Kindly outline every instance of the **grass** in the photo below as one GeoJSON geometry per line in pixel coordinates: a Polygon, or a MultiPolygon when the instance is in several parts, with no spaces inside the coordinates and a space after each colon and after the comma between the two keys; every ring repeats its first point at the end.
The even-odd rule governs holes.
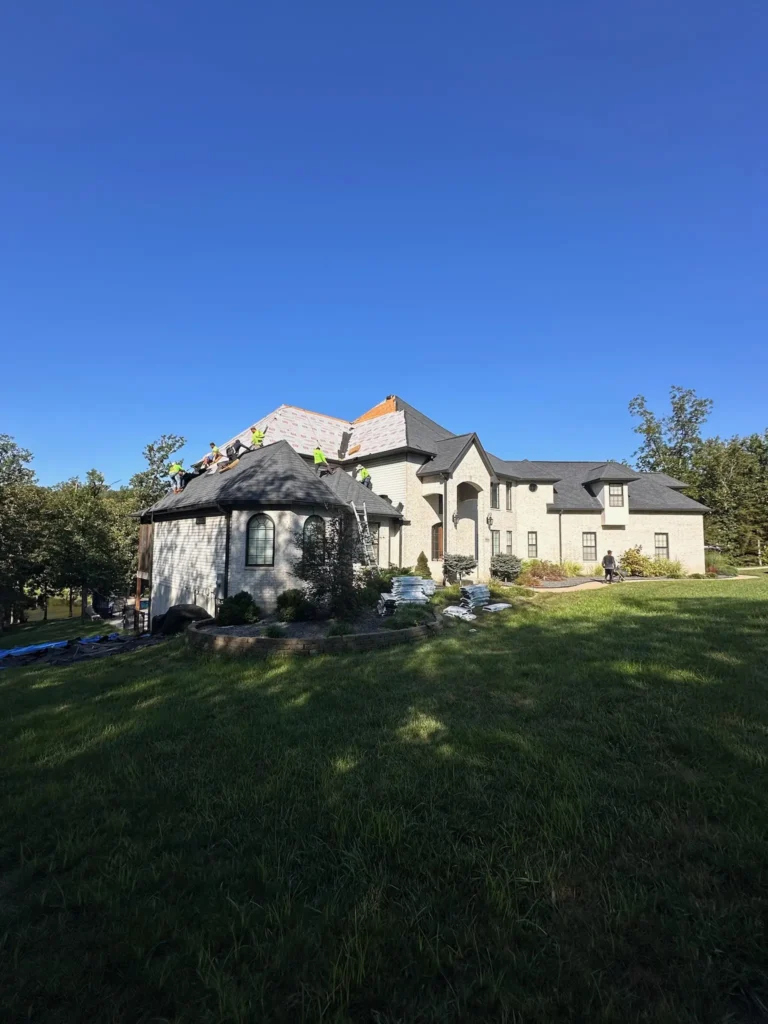
{"type": "Polygon", "coordinates": [[[104,621],[94,622],[90,620],[83,621],[78,617],[57,619],[49,622],[36,621],[12,626],[0,633],[0,649],[10,648],[51,641],[65,640],[89,635],[112,632],[114,628],[104,621]]]}
{"type": "Polygon", "coordinates": [[[522,601],[508,613],[459,622],[423,645],[361,655],[269,662],[200,660],[175,641],[144,652],[68,668],[0,672],[0,1020],[126,1022],[532,1022],[753,1022],[764,1020],[768,1001],[765,946],[768,882],[768,579],[751,581],[658,583],[522,601]]]}

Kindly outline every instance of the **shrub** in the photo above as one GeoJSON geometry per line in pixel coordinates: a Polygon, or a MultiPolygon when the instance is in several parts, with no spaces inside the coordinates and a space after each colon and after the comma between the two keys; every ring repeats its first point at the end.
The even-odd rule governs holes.
{"type": "Polygon", "coordinates": [[[512,582],[517,579],[521,571],[522,563],[520,559],[514,555],[501,553],[492,556],[491,561],[491,576],[510,582],[512,582]]]}
{"type": "Polygon", "coordinates": [[[330,627],[327,632],[327,637],[332,637],[343,636],[351,634],[353,630],[350,624],[343,621],[335,621],[330,627]]]}
{"type": "MultiPolygon", "coordinates": [[[[585,570],[583,565],[578,562],[565,560],[560,563],[560,567],[564,573],[566,578],[575,577],[584,575],[585,570]]],[[[591,574],[592,570],[587,568],[587,574],[591,574]]]]}
{"type": "Polygon", "coordinates": [[[421,551],[418,557],[414,571],[414,575],[418,576],[425,579],[432,579],[431,571],[429,567],[427,558],[425,553],[421,551]]]}
{"type": "Polygon", "coordinates": [[[420,625],[432,619],[432,614],[429,610],[422,606],[412,605],[404,605],[396,610],[395,614],[385,618],[382,622],[383,628],[395,630],[409,628],[420,625]]]}
{"type": "MultiPolygon", "coordinates": [[[[307,598],[332,616],[343,617],[352,615],[359,609],[361,602],[361,591],[364,587],[355,573],[354,565],[359,559],[359,537],[357,525],[351,512],[344,512],[326,522],[326,542],[322,557],[300,558],[293,566],[294,575],[305,583],[307,598]]],[[[298,548],[303,548],[303,538],[299,535],[296,539],[298,548]]]]}
{"type": "Polygon", "coordinates": [[[558,564],[544,560],[535,559],[522,563],[522,571],[539,580],[562,580],[566,578],[566,574],[562,567],[558,564]]]}
{"type": "Polygon", "coordinates": [[[524,587],[540,587],[542,580],[538,577],[533,575],[530,571],[524,569],[518,577],[516,582],[517,586],[524,587]]]}
{"type": "Polygon", "coordinates": [[[277,615],[280,620],[285,622],[308,621],[317,617],[318,610],[315,604],[309,600],[303,590],[295,588],[282,592],[277,599],[277,615]]]}
{"type": "Polygon", "coordinates": [[[678,561],[662,558],[654,560],[654,575],[658,575],[676,579],[685,576],[681,563],[678,561]]]}
{"type": "Polygon", "coordinates": [[[708,551],[705,554],[706,569],[707,573],[711,573],[730,576],[738,574],[738,569],[731,563],[729,558],[720,552],[708,551]]]}
{"type": "Polygon", "coordinates": [[[280,625],[274,624],[270,624],[266,630],[264,635],[269,638],[277,639],[285,637],[285,631],[280,625]]]}
{"type": "Polygon", "coordinates": [[[693,579],[704,579],[708,578],[706,574],[700,573],[691,573],[688,578],[693,579]]]}
{"type": "Polygon", "coordinates": [[[457,582],[461,583],[462,578],[474,571],[477,566],[477,560],[472,556],[453,554],[445,554],[443,562],[445,577],[452,582],[457,582]]]}
{"type": "Polygon", "coordinates": [[[218,624],[224,626],[241,625],[259,622],[261,612],[249,593],[242,591],[237,594],[224,599],[218,613],[218,624]]]}
{"type": "Polygon", "coordinates": [[[640,546],[628,549],[621,557],[620,562],[622,570],[627,574],[631,576],[642,577],[649,577],[655,574],[653,560],[646,555],[642,553],[640,546]]]}

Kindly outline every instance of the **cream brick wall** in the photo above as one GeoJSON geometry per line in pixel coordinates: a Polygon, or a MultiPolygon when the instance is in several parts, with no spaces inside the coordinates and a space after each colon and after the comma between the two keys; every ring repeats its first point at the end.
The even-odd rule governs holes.
{"type": "Polygon", "coordinates": [[[442,577],[442,561],[431,561],[431,531],[433,525],[440,522],[441,518],[437,513],[437,499],[435,495],[424,497],[422,480],[415,475],[424,462],[424,457],[409,454],[402,462],[406,485],[406,497],[404,513],[407,525],[403,526],[403,566],[414,566],[421,551],[426,554],[434,578],[439,582],[442,577]]]}
{"type": "MultiPolygon", "coordinates": [[[[625,529],[614,529],[603,527],[600,512],[580,514],[562,514],[563,559],[579,562],[593,567],[596,563],[583,563],[582,532],[592,532],[597,533],[597,565],[609,549],[620,559],[623,552],[640,544],[644,553],[653,558],[655,548],[654,533],[667,533],[669,537],[670,558],[681,562],[687,572],[704,572],[704,550],[703,515],[691,514],[666,514],[630,513],[625,529]]],[[[558,520],[558,515],[551,515],[551,519],[558,520]]]]}
{"type": "Polygon", "coordinates": [[[196,604],[214,614],[217,593],[223,592],[225,552],[225,518],[220,515],[208,515],[198,524],[196,517],[155,522],[153,530],[153,551],[151,616],[164,614],[172,604],[196,604]]]}

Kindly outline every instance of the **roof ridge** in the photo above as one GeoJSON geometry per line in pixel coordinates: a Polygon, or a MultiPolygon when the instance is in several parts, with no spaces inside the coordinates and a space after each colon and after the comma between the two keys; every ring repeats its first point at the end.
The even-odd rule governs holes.
{"type": "Polygon", "coordinates": [[[352,421],[313,410],[308,409],[287,403],[283,403],[277,408],[288,408],[293,409],[307,413],[311,415],[315,415],[330,419],[338,422],[346,424],[351,426],[354,421],[352,421]]]}

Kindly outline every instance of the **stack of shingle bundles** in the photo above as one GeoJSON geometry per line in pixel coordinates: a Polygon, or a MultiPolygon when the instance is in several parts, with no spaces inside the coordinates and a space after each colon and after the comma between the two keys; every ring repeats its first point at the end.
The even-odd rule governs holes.
{"type": "Polygon", "coordinates": [[[396,610],[397,601],[392,593],[383,593],[380,596],[377,606],[378,615],[383,616],[392,615],[396,610]]]}
{"type": "Polygon", "coordinates": [[[393,578],[392,585],[392,593],[398,605],[405,604],[414,604],[423,605],[428,603],[429,598],[424,591],[424,580],[419,577],[402,576],[393,578]]]}
{"type": "Polygon", "coordinates": [[[488,586],[480,584],[478,585],[471,585],[461,588],[460,606],[472,610],[482,607],[490,603],[490,591],[488,586]]]}
{"type": "Polygon", "coordinates": [[[435,595],[436,589],[436,582],[432,579],[421,579],[421,583],[423,592],[427,597],[431,597],[435,595]]]}

